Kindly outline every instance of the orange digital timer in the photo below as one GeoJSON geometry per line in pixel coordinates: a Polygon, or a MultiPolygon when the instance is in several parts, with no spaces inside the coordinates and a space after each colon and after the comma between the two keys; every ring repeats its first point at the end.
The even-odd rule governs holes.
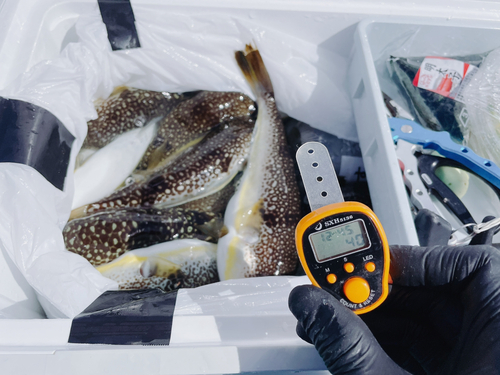
{"type": "Polygon", "coordinates": [[[296,229],[296,244],[300,261],[308,277],[314,285],[329,291],[344,305],[359,314],[373,310],[383,302],[388,294],[390,256],[388,243],[383,227],[373,211],[365,205],[358,202],[344,202],[341,190],[328,151],[325,146],[317,142],[307,142],[297,152],[297,160],[312,211],[299,222],[296,229]]]}

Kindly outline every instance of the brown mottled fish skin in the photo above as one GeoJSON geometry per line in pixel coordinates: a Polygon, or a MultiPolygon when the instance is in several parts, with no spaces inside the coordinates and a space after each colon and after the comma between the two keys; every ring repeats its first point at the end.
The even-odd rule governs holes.
{"type": "Polygon", "coordinates": [[[108,98],[97,103],[96,108],[98,118],[88,122],[88,132],[81,149],[92,148],[101,148],[108,144],[117,136],[127,131],[135,128],[144,126],[150,120],[158,116],[165,116],[176,106],[191,95],[151,91],[122,86],[115,89],[113,93],[108,98]]]}
{"type": "Polygon", "coordinates": [[[218,267],[221,280],[236,278],[290,274],[295,272],[298,262],[295,240],[295,228],[301,218],[300,203],[300,195],[292,157],[287,144],[284,127],[276,105],[271,81],[258,51],[249,46],[245,52],[237,51],[236,58],[238,63],[256,96],[259,110],[255,128],[255,132],[250,156],[236,193],[231,200],[225,213],[225,227],[229,232],[218,241],[218,267]]]}
{"type": "Polygon", "coordinates": [[[146,278],[142,277],[132,278],[126,281],[119,284],[118,289],[121,290],[139,290],[160,288],[166,291],[172,291],[183,287],[183,273],[180,271],[176,273],[173,273],[167,278],[155,276],[151,276],[146,278]]]}
{"type": "Polygon", "coordinates": [[[276,123],[272,136],[272,142],[276,145],[270,150],[269,161],[261,167],[265,170],[265,176],[261,188],[263,193],[262,197],[263,203],[261,209],[263,226],[255,253],[261,255],[254,271],[245,276],[287,275],[295,272],[298,262],[298,257],[295,242],[295,229],[301,218],[301,201],[294,164],[287,144],[283,125],[273,97],[269,95],[266,99],[269,104],[266,109],[270,118],[276,123]]]}
{"type": "Polygon", "coordinates": [[[276,124],[273,128],[271,142],[275,145],[270,150],[268,162],[260,167],[264,170],[264,178],[261,185],[262,197],[262,205],[260,209],[263,222],[258,242],[255,247],[255,252],[259,257],[253,271],[249,271],[244,277],[248,277],[292,274],[297,269],[298,259],[295,242],[295,229],[301,218],[301,201],[293,161],[287,144],[283,125],[273,98],[270,94],[266,99],[268,105],[262,110],[267,110],[269,116],[276,124]]]}
{"type": "Polygon", "coordinates": [[[200,266],[192,263],[185,265],[176,272],[171,274],[167,277],[163,277],[154,275],[143,277],[130,278],[124,282],[119,283],[119,290],[135,290],[159,288],[166,291],[170,291],[182,288],[193,288],[217,282],[219,281],[217,270],[216,259],[214,258],[210,264],[200,266]]]}
{"type": "Polygon", "coordinates": [[[147,150],[137,169],[158,171],[171,160],[171,157],[186,147],[201,140],[201,137],[224,120],[240,117],[247,119],[255,112],[255,104],[253,100],[244,94],[236,92],[225,92],[203,91],[193,97],[181,103],[165,117],[159,125],[157,135],[147,150]]]}
{"type": "Polygon", "coordinates": [[[176,207],[184,208],[184,209],[197,211],[204,212],[209,212],[215,214],[219,214],[223,215],[229,201],[233,195],[236,189],[237,184],[241,175],[240,173],[228,184],[223,188],[208,196],[185,203],[176,207]]]}
{"type": "Polygon", "coordinates": [[[248,119],[235,118],[228,123],[222,123],[212,131],[195,147],[185,154],[162,173],[155,174],[143,183],[134,183],[97,202],[76,210],[78,215],[89,214],[121,207],[148,207],[155,206],[170,207],[179,205],[211,194],[227,185],[237,173],[243,169],[250,145],[254,123],[248,119]]]}
{"type": "Polygon", "coordinates": [[[153,209],[126,208],[118,210],[104,212],[78,219],[68,222],[63,230],[63,236],[67,250],[83,256],[94,266],[108,263],[128,251],[175,239],[190,238],[196,238],[203,241],[216,242],[222,221],[218,215],[187,210],[181,208],[153,209]]]}

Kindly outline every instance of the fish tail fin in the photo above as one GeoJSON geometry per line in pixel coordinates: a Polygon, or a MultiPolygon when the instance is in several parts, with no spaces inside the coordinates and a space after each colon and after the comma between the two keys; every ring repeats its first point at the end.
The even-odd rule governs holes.
{"type": "Polygon", "coordinates": [[[244,51],[235,51],[235,57],[237,62],[252,90],[257,97],[260,97],[267,93],[268,93],[274,96],[274,90],[270,78],[259,51],[251,45],[247,44],[244,51]]]}

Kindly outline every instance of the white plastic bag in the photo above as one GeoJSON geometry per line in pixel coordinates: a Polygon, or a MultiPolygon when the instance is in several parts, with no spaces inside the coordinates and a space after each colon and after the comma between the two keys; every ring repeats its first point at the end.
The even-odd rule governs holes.
{"type": "Polygon", "coordinates": [[[22,274],[34,289],[48,317],[74,317],[104,291],[116,288],[116,284],[100,275],[86,260],[65,250],[61,231],[69,216],[73,191],[73,172],[76,156],[86,135],[86,122],[97,117],[92,100],[109,96],[115,86],[123,85],[152,90],[178,92],[197,90],[240,91],[253,96],[235,62],[234,51],[243,49],[246,43],[254,43],[260,50],[272,79],[279,109],[289,115],[321,129],[331,131],[331,120],[346,125],[333,132],[340,137],[356,141],[350,101],[343,89],[344,77],[340,74],[337,82],[331,81],[324,72],[334,63],[344,72],[348,63],[334,54],[327,66],[319,66],[318,46],[277,30],[263,21],[233,14],[229,11],[225,14],[211,14],[206,10],[193,8],[160,12],[152,6],[134,5],[134,12],[141,48],[112,52],[97,4],[92,11],[81,16],[76,25],[79,42],[68,44],[57,59],[39,63],[0,92],[1,97],[26,101],[46,109],[56,116],[76,138],[72,149],[64,191],[60,191],[44,179],[38,172],[27,166],[11,163],[0,163],[0,246],[12,259],[22,274]]]}
{"type": "Polygon", "coordinates": [[[474,75],[464,91],[463,95],[468,115],[468,120],[460,123],[462,131],[464,135],[464,144],[471,148],[475,153],[494,162],[497,166],[500,165],[500,49],[495,49],[489,53],[480,67],[474,75]]]}

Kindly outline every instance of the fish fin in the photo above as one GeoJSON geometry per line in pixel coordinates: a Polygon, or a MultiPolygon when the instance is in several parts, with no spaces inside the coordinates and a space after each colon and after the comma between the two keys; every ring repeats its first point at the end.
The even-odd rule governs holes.
{"type": "Polygon", "coordinates": [[[85,216],[87,212],[87,205],[73,209],[71,212],[68,221],[70,221],[85,216]]]}
{"type": "Polygon", "coordinates": [[[246,214],[244,220],[243,218],[244,226],[256,229],[260,229],[263,223],[263,215],[262,215],[264,200],[263,198],[260,198],[254,205],[250,211],[246,214]]]}
{"type": "Polygon", "coordinates": [[[264,199],[260,198],[250,209],[244,209],[237,215],[238,219],[235,225],[238,232],[250,230],[255,233],[259,232],[264,220],[263,219],[263,211],[264,199]]]}
{"type": "Polygon", "coordinates": [[[200,136],[191,140],[177,149],[174,154],[169,155],[165,157],[166,141],[161,145],[157,148],[151,152],[146,170],[141,172],[146,175],[154,173],[163,172],[174,161],[178,160],[188,152],[195,146],[201,142],[209,132],[205,132],[200,136]]]}
{"type": "Polygon", "coordinates": [[[137,169],[130,175],[130,178],[132,178],[135,184],[136,183],[141,183],[145,182],[148,177],[148,175],[147,171],[144,171],[137,169]]]}
{"type": "Polygon", "coordinates": [[[120,185],[115,188],[115,192],[116,191],[120,190],[127,186],[126,181],[125,179],[120,185]]]}
{"type": "Polygon", "coordinates": [[[246,79],[251,87],[254,94],[258,97],[262,96],[267,93],[274,95],[272,83],[259,51],[251,45],[247,44],[245,50],[246,51],[236,51],[235,56],[236,60],[246,79]]]}
{"type": "Polygon", "coordinates": [[[223,222],[223,218],[220,216],[216,216],[211,220],[203,224],[197,225],[196,228],[201,232],[217,240],[221,237],[222,232],[224,224],[223,222]]]}
{"type": "Polygon", "coordinates": [[[115,87],[111,94],[106,98],[98,98],[95,100],[94,101],[94,105],[96,108],[99,107],[105,103],[106,101],[114,96],[118,96],[123,92],[130,88],[124,85],[122,86],[115,87]]]}
{"type": "Polygon", "coordinates": [[[160,257],[151,257],[145,261],[141,264],[140,271],[141,275],[146,278],[154,276],[158,277],[167,278],[171,277],[173,275],[179,276],[179,274],[181,271],[181,266],[164,258],[160,257]]]}
{"type": "Polygon", "coordinates": [[[110,95],[110,97],[114,96],[118,96],[119,95],[123,92],[129,89],[129,87],[124,85],[120,86],[118,86],[114,88],[114,89],[110,95]]]}
{"type": "Polygon", "coordinates": [[[229,232],[229,230],[227,226],[225,224],[221,229],[220,231],[219,238],[221,238],[228,234],[229,232]]]}
{"type": "Polygon", "coordinates": [[[146,170],[150,172],[155,171],[164,158],[163,156],[165,152],[165,143],[164,143],[155,149],[151,152],[146,170]]]}
{"type": "Polygon", "coordinates": [[[235,58],[245,78],[250,85],[252,90],[252,91],[256,92],[254,85],[255,85],[254,80],[252,69],[243,51],[236,51],[235,54],[235,58]]]}
{"type": "Polygon", "coordinates": [[[134,267],[134,265],[140,264],[148,259],[145,257],[139,257],[130,252],[126,252],[126,254],[111,261],[112,262],[102,264],[94,267],[102,274],[105,275],[111,271],[118,269],[130,267],[134,267]]]}

